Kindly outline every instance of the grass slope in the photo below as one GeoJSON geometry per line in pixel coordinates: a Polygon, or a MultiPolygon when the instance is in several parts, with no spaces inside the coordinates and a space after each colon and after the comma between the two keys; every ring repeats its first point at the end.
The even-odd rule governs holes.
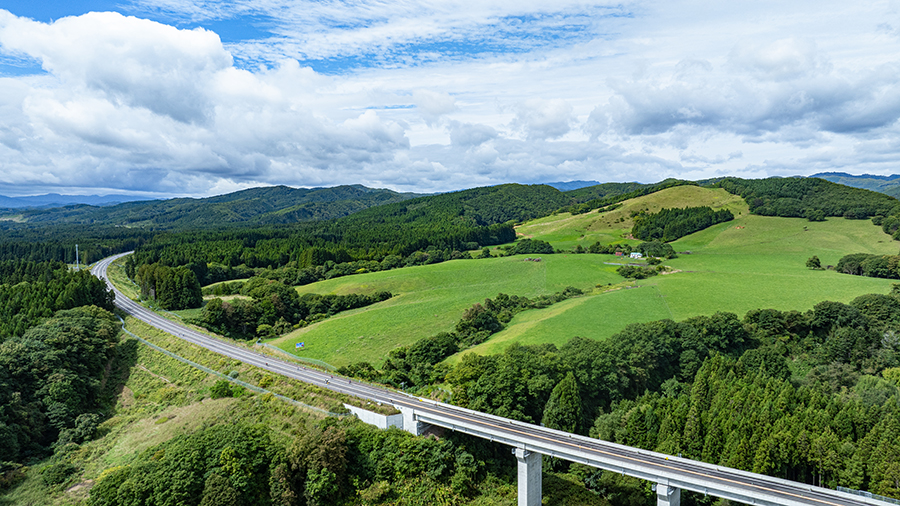
{"type": "Polygon", "coordinates": [[[824,265],[835,264],[842,255],[854,252],[895,254],[899,245],[869,221],[857,221],[834,218],[821,222],[750,215],[743,200],[720,189],[681,186],[627,201],[621,208],[607,213],[560,214],[528,222],[518,229],[522,234],[551,242],[557,248],[568,249],[579,243],[586,247],[595,242],[636,242],[623,237],[631,227],[631,211],[703,205],[730,209],[737,218],[673,242],[676,251],[692,251],[666,263],[678,272],[635,282],[626,282],[614,272],[623,259],[606,255],[545,254],[541,263],[525,262],[523,256],[461,261],[332,279],[299,288],[302,293],[370,293],[380,290],[390,290],[396,297],[382,303],[348,312],[274,340],[273,344],[286,351],[339,366],[358,361],[380,364],[392,348],[453,328],[466,308],[500,292],[531,297],[573,286],[589,291],[586,295],[543,309],[521,313],[501,332],[469,351],[492,354],[503,350],[510,342],[563,344],[575,335],[603,340],[631,323],[670,318],[677,320],[726,310],[742,316],[749,310],[760,308],[807,310],[824,299],[847,302],[864,293],[886,293],[890,288],[890,280],[847,276],[831,271],[812,271],[805,268],[805,259],[817,254],[824,265]],[[306,342],[302,351],[295,348],[297,342],[306,342]]]}
{"type": "Polygon", "coordinates": [[[565,213],[534,220],[517,228],[518,234],[551,242],[556,248],[569,249],[580,243],[585,248],[598,241],[604,244],[615,242],[639,243],[625,238],[633,226],[632,212],[645,211],[653,213],[665,208],[708,206],[716,210],[726,208],[732,211],[735,216],[748,214],[747,204],[740,197],[733,195],[722,189],[708,189],[695,186],[679,186],[623,202],[621,207],[605,213],[592,212],[576,215],[565,213]]]}
{"type": "MultiPolygon", "coordinates": [[[[242,420],[251,423],[265,423],[274,430],[275,437],[292,438],[294,429],[310,420],[321,419],[321,414],[295,407],[269,395],[252,394],[238,398],[209,399],[209,389],[219,378],[192,367],[124,336],[119,348],[119,361],[113,374],[121,385],[113,415],[100,425],[101,437],[85,444],[62,457],[46,460],[30,467],[23,482],[0,496],[0,505],[38,504],[45,505],[84,504],[91,486],[104,469],[131,463],[144,451],[177,435],[188,433],[212,424],[242,420]],[[78,470],[63,486],[47,487],[42,478],[42,471],[55,459],[64,459],[78,470]]],[[[326,392],[286,379],[270,376],[266,371],[217,355],[160,332],[129,317],[127,327],[145,339],[203,365],[225,373],[236,371],[240,379],[252,384],[258,384],[266,377],[269,389],[311,404],[319,404],[326,408],[339,405],[340,400],[329,398],[326,392]]]]}
{"type": "MultiPolygon", "coordinates": [[[[899,245],[870,222],[831,218],[824,222],[812,223],[802,219],[765,217],[744,214],[733,221],[717,225],[672,243],[676,251],[692,251],[666,263],[678,272],[634,282],[635,289],[590,296],[581,304],[570,303],[518,315],[506,329],[470,351],[480,353],[496,353],[513,341],[529,344],[551,342],[560,345],[575,335],[597,339],[605,339],[629,323],[668,318],[676,320],[723,311],[733,312],[742,317],[750,309],[767,308],[804,311],[825,300],[848,302],[860,295],[870,293],[888,293],[892,280],[851,276],[831,271],[805,269],[805,260],[814,255],[819,256],[824,265],[835,264],[840,257],[851,252],[895,254],[899,245]]],[[[622,261],[610,256],[601,256],[611,262],[622,261]]]]}
{"type": "Polygon", "coordinates": [[[382,303],[343,313],[275,340],[270,343],[292,353],[324,361],[336,366],[364,360],[379,364],[394,347],[409,344],[439,332],[451,330],[467,308],[501,292],[530,297],[558,292],[569,286],[590,290],[597,284],[617,283],[622,280],[615,272],[615,266],[604,265],[599,256],[579,255],[543,255],[543,262],[526,262],[522,256],[475,260],[458,260],[427,266],[421,266],[333,279],[299,287],[301,293],[341,294],[368,293],[385,290],[392,292],[394,297],[382,303]],[[302,351],[295,348],[296,342],[306,342],[302,351]]]}

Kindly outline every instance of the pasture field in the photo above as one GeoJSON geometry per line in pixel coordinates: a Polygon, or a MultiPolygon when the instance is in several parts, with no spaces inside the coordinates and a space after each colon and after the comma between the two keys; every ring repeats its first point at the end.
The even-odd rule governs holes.
{"type": "Polygon", "coordinates": [[[569,250],[580,244],[585,248],[598,241],[603,244],[625,242],[637,245],[640,241],[624,238],[630,232],[633,225],[632,213],[643,210],[650,213],[658,212],[663,208],[708,206],[716,210],[727,208],[737,217],[749,214],[749,209],[743,199],[722,189],[708,189],[695,186],[681,186],[663,190],[652,194],[622,202],[622,207],[603,213],[595,211],[577,215],[565,213],[534,220],[517,227],[517,232],[525,237],[530,237],[550,242],[557,248],[569,250]]]}
{"type": "Polygon", "coordinates": [[[415,343],[419,339],[452,329],[469,306],[502,293],[531,297],[558,292],[570,286],[590,291],[596,284],[620,283],[623,279],[615,273],[616,266],[605,265],[600,255],[542,255],[542,262],[525,261],[526,256],[451,261],[433,265],[412,267],[332,279],[300,287],[300,293],[340,294],[369,293],[386,290],[394,294],[393,298],[371,306],[345,312],[269,342],[287,351],[308,358],[322,360],[336,366],[364,360],[380,364],[393,347],[415,343]],[[305,342],[304,349],[295,349],[296,342],[305,342]]]}
{"type": "Polygon", "coordinates": [[[709,205],[714,208],[728,207],[737,217],[671,243],[677,252],[691,252],[665,262],[675,272],[629,283],[614,272],[623,259],[612,255],[570,254],[542,255],[542,262],[527,262],[523,256],[476,260],[462,260],[333,279],[297,288],[300,293],[370,293],[387,289],[395,295],[392,299],[369,307],[346,312],[272,341],[273,345],[302,356],[322,360],[336,366],[363,360],[379,366],[391,349],[440,332],[452,330],[466,308],[500,292],[530,297],[557,292],[570,285],[586,291],[585,295],[543,309],[521,312],[501,331],[482,344],[462,352],[497,353],[513,342],[525,344],[550,343],[561,345],[575,335],[604,340],[631,323],[670,318],[677,320],[726,310],[742,317],[749,309],[766,308],[806,311],[822,300],[847,302],[864,293],[888,293],[891,280],[857,277],[826,270],[813,271],[804,267],[807,259],[816,254],[824,265],[834,265],[842,255],[856,252],[896,254],[900,245],[868,220],[859,221],[831,218],[824,222],[750,215],[743,201],[719,189],[711,190],[689,186],[673,188],[625,202],[622,208],[607,213],[561,214],[532,221],[519,227],[521,234],[549,242],[558,248],[568,249],[579,243],[586,247],[595,242],[636,242],[622,237],[629,230],[631,210],[646,209],[651,212],[666,207],[709,205]],[[297,342],[305,342],[303,350],[294,349],[297,342]]]}
{"type": "MultiPolygon", "coordinates": [[[[562,312],[562,306],[518,314],[505,329],[484,343],[466,351],[486,354],[501,351],[509,342],[516,341],[526,344],[550,342],[560,345],[575,335],[603,340],[630,323],[667,318],[679,320],[720,311],[734,312],[741,318],[749,310],[763,308],[804,311],[825,300],[848,302],[861,294],[890,292],[891,280],[844,275],[831,270],[810,270],[804,267],[806,260],[813,255],[819,256],[823,265],[835,264],[842,255],[855,252],[896,254],[900,245],[867,220],[859,221],[831,218],[824,222],[809,222],[803,219],[766,217],[745,214],[731,222],[719,224],[672,243],[676,251],[692,252],[664,262],[677,272],[634,282],[635,289],[592,296],[597,302],[574,305],[562,312]],[[661,316],[660,305],[669,313],[661,316]]],[[[616,257],[599,255],[608,259],[616,257]]]]}

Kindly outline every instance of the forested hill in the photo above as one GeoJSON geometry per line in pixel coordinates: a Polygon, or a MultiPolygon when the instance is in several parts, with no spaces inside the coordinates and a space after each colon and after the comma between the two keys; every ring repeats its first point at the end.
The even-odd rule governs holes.
{"type": "Polygon", "coordinates": [[[421,197],[400,203],[368,209],[346,219],[345,222],[360,222],[371,221],[376,223],[398,220],[402,222],[446,220],[461,218],[481,226],[498,224],[510,221],[523,221],[548,215],[559,208],[572,203],[572,198],[566,193],[546,185],[503,184],[495,186],[476,188],[431,196],[421,197]]]}
{"type": "Polygon", "coordinates": [[[796,177],[749,180],[728,177],[711,183],[745,199],[752,213],[767,216],[792,217],[804,217],[814,221],[821,221],[828,217],[841,217],[853,219],[864,219],[876,216],[887,216],[895,213],[900,204],[896,199],[887,195],[868,190],[846,186],[821,179],[796,177]]]}
{"type": "Polygon", "coordinates": [[[81,224],[137,227],[154,230],[193,229],[243,224],[256,226],[338,218],[374,206],[401,201],[420,196],[412,193],[400,193],[385,189],[373,189],[358,185],[327,188],[300,189],[281,186],[255,188],[218,196],[198,199],[188,198],[123,203],[118,205],[105,207],[85,205],[74,205],[57,208],[9,211],[6,215],[15,215],[17,221],[35,225],[81,224]]]}
{"type": "Polygon", "coordinates": [[[251,267],[282,266],[292,261],[316,266],[326,261],[343,262],[381,260],[390,255],[407,256],[416,251],[437,250],[463,250],[510,242],[516,238],[511,223],[546,215],[572,200],[565,194],[548,186],[509,184],[417,198],[402,202],[373,207],[339,219],[298,224],[294,226],[178,233],[159,236],[138,250],[134,257],[136,265],[159,262],[172,267],[192,263],[218,263],[227,266],[247,265],[251,267]]]}

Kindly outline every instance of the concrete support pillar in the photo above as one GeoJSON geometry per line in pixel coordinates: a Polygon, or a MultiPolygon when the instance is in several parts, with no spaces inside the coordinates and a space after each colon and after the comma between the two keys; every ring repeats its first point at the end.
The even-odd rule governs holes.
{"type": "Polygon", "coordinates": [[[518,506],[540,506],[542,498],[542,454],[530,452],[520,448],[516,448],[515,453],[518,464],[517,477],[518,475],[518,506]]]}
{"type": "Polygon", "coordinates": [[[419,422],[418,421],[414,410],[410,408],[398,407],[402,415],[402,429],[416,436],[422,435],[424,433],[426,424],[419,422]]]}
{"type": "Polygon", "coordinates": [[[657,506],[680,506],[680,489],[669,485],[657,484],[656,490],[657,496],[657,506]]]}

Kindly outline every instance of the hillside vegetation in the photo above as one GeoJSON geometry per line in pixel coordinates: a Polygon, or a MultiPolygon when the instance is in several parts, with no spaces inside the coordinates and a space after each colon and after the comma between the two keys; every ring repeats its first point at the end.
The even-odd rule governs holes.
{"type": "Polygon", "coordinates": [[[621,202],[621,206],[605,212],[591,212],[574,215],[563,213],[530,221],[516,228],[517,234],[526,237],[531,237],[551,242],[556,248],[569,249],[579,245],[585,248],[598,241],[603,244],[627,242],[626,236],[630,233],[634,225],[634,218],[641,213],[657,213],[666,208],[675,208],[707,206],[715,210],[728,209],[735,217],[749,212],[747,205],[740,197],[721,189],[710,189],[692,185],[684,185],[665,189],[643,196],[621,202]]]}
{"type": "Polygon", "coordinates": [[[672,243],[676,251],[692,252],[664,262],[676,272],[630,283],[615,273],[623,260],[612,255],[572,254],[540,255],[541,262],[524,261],[533,255],[460,261],[338,278],[299,287],[299,293],[341,294],[391,292],[395,298],[363,309],[350,311],[279,338],[272,343],[287,351],[341,366],[359,360],[379,365],[392,349],[441,332],[451,331],[468,307],[500,293],[530,297],[557,292],[570,285],[587,293],[548,308],[521,312],[501,331],[471,350],[478,353],[499,353],[510,344],[563,343],[575,336],[604,339],[632,323],[668,318],[682,319],[723,310],[741,315],[759,307],[805,310],[824,299],[848,302],[860,294],[888,291],[890,281],[842,276],[836,272],[805,269],[805,261],[814,254],[831,266],[849,252],[894,253],[896,248],[891,238],[870,222],[837,218],[820,222],[749,215],[741,199],[722,190],[681,186],[624,202],[622,207],[608,213],[590,213],[574,216],[564,213],[528,222],[516,229],[565,249],[589,245],[605,236],[625,243],[638,244],[626,237],[631,212],[675,207],[686,201],[732,211],[736,220],[719,224],[672,243]],[[307,343],[302,352],[294,349],[297,342],[307,343]]]}
{"type": "MultiPolygon", "coordinates": [[[[822,300],[848,302],[857,296],[868,293],[887,293],[891,285],[889,280],[848,276],[832,270],[809,270],[804,265],[808,258],[816,254],[825,265],[835,265],[844,254],[862,252],[884,255],[896,252],[896,242],[870,222],[837,218],[812,223],[802,219],[766,217],[745,214],[732,221],[714,226],[671,243],[677,252],[691,252],[664,262],[675,272],[629,283],[631,289],[610,291],[591,298],[569,301],[551,309],[517,316],[506,329],[472,351],[480,353],[497,353],[511,342],[530,343],[554,342],[558,345],[574,335],[603,339],[629,323],[664,318],[682,319],[718,311],[728,311],[741,315],[752,309],[763,308],[806,310],[822,300]]],[[[622,263],[621,259],[604,255],[603,262],[622,263]]]]}
{"type": "Polygon", "coordinates": [[[813,221],[820,221],[826,217],[843,217],[851,219],[864,219],[876,216],[886,216],[893,213],[898,206],[897,200],[887,195],[867,190],[846,186],[821,179],[792,177],[793,178],[772,178],[753,180],[734,178],[725,178],[717,181],[713,184],[744,198],[753,213],[764,216],[803,217],[813,221]]]}
{"type": "Polygon", "coordinates": [[[410,199],[419,195],[353,185],[328,188],[299,189],[282,186],[255,188],[207,198],[180,198],[164,200],[129,202],[112,206],[73,205],[48,209],[17,210],[13,213],[21,222],[40,225],[83,224],[145,228],[157,230],[188,229],[241,225],[260,225],[331,219],[345,216],[369,207],[410,199]]]}

